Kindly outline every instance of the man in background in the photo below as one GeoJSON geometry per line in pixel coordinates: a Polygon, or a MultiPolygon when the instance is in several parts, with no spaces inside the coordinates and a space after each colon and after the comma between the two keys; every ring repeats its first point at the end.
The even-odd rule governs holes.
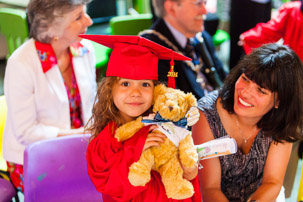
{"type": "MultiPolygon", "coordinates": [[[[221,63],[217,57],[215,51],[211,36],[204,30],[204,19],[207,13],[205,0],[153,0],[153,7],[158,19],[155,21],[150,30],[146,30],[140,33],[140,35],[173,50],[192,58],[192,62],[186,61],[175,61],[174,71],[178,72],[178,76],[175,80],[176,88],[184,91],[193,93],[198,100],[209,92],[221,86],[226,74],[221,63]]],[[[160,81],[167,82],[167,74],[170,69],[169,61],[159,60],[158,71],[160,81]]]]}

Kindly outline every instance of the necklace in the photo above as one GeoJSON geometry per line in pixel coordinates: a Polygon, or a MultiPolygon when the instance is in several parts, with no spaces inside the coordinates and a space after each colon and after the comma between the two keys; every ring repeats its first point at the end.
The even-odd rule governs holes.
{"type": "Polygon", "coordinates": [[[61,53],[63,54],[60,54],[57,58],[57,64],[59,67],[59,71],[60,69],[61,74],[63,74],[67,73],[71,66],[71,54],[69,50],[68,49],[65,51],[61,53]]]}
{"type": "Polygon", "coordinates": [[[71,66],[69,61],[64,59],[58,59],[58,63],[57,61],[59,67],[64,68],[62,70],[59,68],[61,73],[62,74],[66,73],[70,68],[71,66]]]}
{"type": "Polygon", "coordinates": [[[68,65],[65,69],[61,71],[61,74],[63,74],[67,72],[70,68],[70,67],[69,63],[68,65]]]}
{"type": "Polygon", "coordinates": [[[251,136],[255,133],[256,129],[255,128],[247,138],[243,135],[243,131],[241,130],[237,117],[236,120],[236,125],[239,130],[241,134],[242,139],[243,137],[244,143],[247,143],[251,136]]]}

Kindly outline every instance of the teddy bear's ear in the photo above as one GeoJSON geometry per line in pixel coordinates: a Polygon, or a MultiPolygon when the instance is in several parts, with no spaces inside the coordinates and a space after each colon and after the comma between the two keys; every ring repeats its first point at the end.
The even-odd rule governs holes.
{"type": "Polygon", "coordinates": [[[166,91],[167,87],[163,84],[158,84],[160,85],[155,86],[153,96],[153,103],[154,103],[158,96],[161,95],[165,94],[167,90],[166,91]]]}
{"type": "Polygon", "coordinates": [[[189,104],[191,106],[189,107],[196,106],[197,106],[197,100],[193,94],[191,93],[187,93],[185,98],[189,104]]]}

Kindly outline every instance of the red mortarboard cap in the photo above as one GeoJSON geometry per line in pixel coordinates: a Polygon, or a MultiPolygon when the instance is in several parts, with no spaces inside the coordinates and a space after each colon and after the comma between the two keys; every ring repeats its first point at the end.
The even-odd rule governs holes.
{"type": "Polygon", "coordinates": [[[160,45],[142,37],[138,36],[105,35],[79,35],[80,37],[88,39],[113,49],[108,64],[107,69],[106,76],[117,76],[119,77],[137,80],[145,79],[158,80],[158,59],[177,60],[191,60],[190,58],[186,57],[160,45]]]}

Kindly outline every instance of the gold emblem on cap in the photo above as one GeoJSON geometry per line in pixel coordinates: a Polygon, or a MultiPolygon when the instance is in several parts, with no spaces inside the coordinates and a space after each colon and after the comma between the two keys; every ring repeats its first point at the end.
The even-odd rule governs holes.
{"type": "Polygon", "coordinates": [[[167,77],[178,77],[178,72],[174,72],[174,65],[171,65],[170,71],[168,73],[167,77]]]}

